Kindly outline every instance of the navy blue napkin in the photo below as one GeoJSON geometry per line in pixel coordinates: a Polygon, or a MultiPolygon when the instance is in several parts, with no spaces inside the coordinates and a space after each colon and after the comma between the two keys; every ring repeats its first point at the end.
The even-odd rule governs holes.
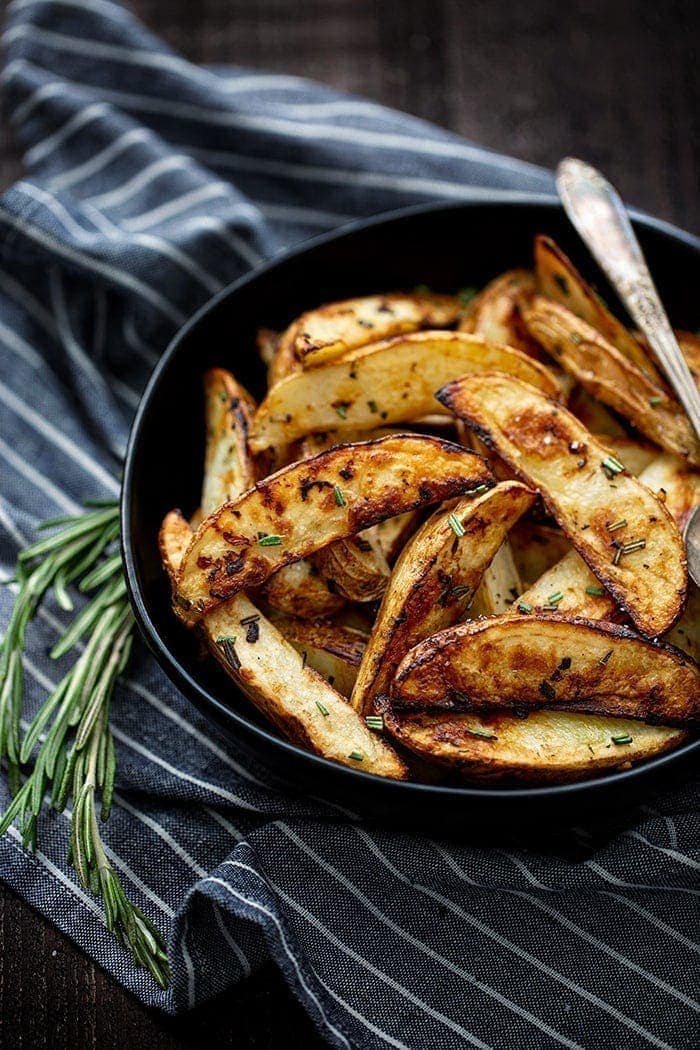
{"type": "MultiPolygon", "coordinates": [[[[368,828],[320,800],[301,797],[279,786],[198,717],[139,646],[112,706],[120,772],[113,813],[105,832],[110,855],[133,899],[168,934],[172,988],[162,993],[104,930],[101,904],[81,889],[66,862],[66,815],[43,817],[36,855],[24,851],[14,830],[0,842],[0,875],[146,1004],[174,1013],[204,1001],[244,978],[272,956],[321,1033],[334,1045],[364,1047],[690,1046],[694,1041],[698,865],[690,789],[670,794],[636,815],[625,831],[574,860],[521,848],[462,845],[368,828]]],[[[108,0],[16,0],[9,7],[3,83],[6,107],[24,152],[25,177],[0,202],[0,561],[8,578],[18,550],[47,516],[76,511],[82,498],[115,496],[129,421],[148,373],[177,327],[213,294],[247,270],[302,239],[361,216],[433,199],[493,198],[503,191],[552,192],[551,176],[539,168],[488,152],[426,123],[295,77],[194,67],[165,48],[126,9],[108,0]]],[[[28,717],[65,669],[46,656],[67,617],[49,603],[30,630],[26,664],[28,717]]],[[[6,623],[14,593],[0,588],[0,618],[6,623]]]]}

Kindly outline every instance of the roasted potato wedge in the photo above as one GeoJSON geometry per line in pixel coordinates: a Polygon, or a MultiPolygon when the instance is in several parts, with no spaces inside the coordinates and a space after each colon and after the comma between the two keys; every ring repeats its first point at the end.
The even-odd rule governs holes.
{"type": "Polygon", "coordinates": [[[501,546],[486,569],[470,609],[470,617],[498,615],[507,611],[522,589],[522,584],[509,539],[505,538],[501,546]]]}
{"type": "Polygon", "coordinates": [[[536,297],[524,311],[523,316],[529,331],[564,369],[574,376],[580,384],[598,399],[618,412],[642,433],[662,448],[686,457],[695,466],[700,466],[700,442],[679,402],[669,394],[660,389],[638,368],[592,327],[565,308],[542,297],[536,297]]]}
{"type": "MultiPolygon", "coordinates": [[[[551,598],[556,597],[556,611],[565,615],[599,619],[616,619],[620,615],[614,600],[601,585],[576,550],[568,550],[560,560],[545,571],[520,597],[515,609],[526,613],[552,610],[551,598]]],[[[664,452],[655,458],[638,479],[659,498],[681,530],[691,510],[700,500],[700,475],[688,471],[685,464],[680,458],[664,452]]]]}
{"type": "Polygon", "coordinates": [[[628,436],[622,424],[608,408],[598,401],[581,386],[576,385],[567,403],[567,407],[583,424],[590,432],[604,436],[614,438],[628,436]]]}
{"type": "Polygon", "coordinates": [[[463,303],[456,297],[426,293],[390,293],[334,302],[305,313],[294,324],[293,346],[296,356],[306,369],[336,359],[349,351],[386,338],[424,328],[443,329],[456,322],[463,310],[463,303]]]}
{"type": "Polygon", "coordinates": [[[389,565],[393,565],[407,542],[417,529],[420,523],[420,513],[416,511],[409,511],[379,523],[374,527],[380,547],[389,565]]]}
{"type": "Polygon", "coordinates": [[[383,423],[400,423],[439,409],[434,392],[450,379],[463,374],[497,369],[518,376],[551,395],[557,396],[557,383],[544,366],[518,351],[488,343],[479,337],[457,332],[417,332],[358,350],[337,361],[289,377],[271,390],[260,406],[249,438],[252,449],[257,452],[288,444],[308,433],[335,430],[371,429],[383,423]]]}
{"type": "Polygon", "coordinates": [[[542,615],[516,619],[506,616],[460,624],[433,635],[412,648],[401,662],[391,688],[391,705],[398,710],[463,710],[480,713],[505,712],[527,715],[530,710],[544,708],[646,721],[651,724],[690,728],[700,724],[700,668],[680,650],[658,642],[652,643],[624,627],[607,623],[542,615]]]}
{"type": "Polygon", "coordinates": [[[514,269],[501,274],[489,283],[475,298],[471,304],[468,312],[459,323],[458,330],[483,336],[486,340],[516,348],[538,359],[543,358],[539,346],[530,336],[520,316],[520,304],[527,301],[537,291],[537,283],[534,275],[530,270],[514,269]]]}
{"type": "MultiPolygon", "coordinates": [[[[390,573],[390,569],[376,533],[377,525],[353,537],[339,540],[317,552],[312,559],[321,576],[329,583],[332,589],[351,601],[366,602],[378,600],[384,592],[390,573]]],[[[328,450],[338,443],[338,436],[332,432],[326,434],[310,435],[301,442],[302,458],[308,458],[319,452],[328,450]]],[[[386,429],[372,432],[373,438],[388,436],[393,432],[386,429]]],[[[369,435],[360,433],[354,440],[366,440],[369,435]]]]}
{"type": "Polygon", "coordinates": [[[396,669],[405,653],[420,640],[458,621],[467,609],[484,572],[512,525],[533,503],[536,495],[517,481],[501,483],[478,497],[463,499],[430,517],[421,527],[400,555],[368,642],[352,696],[353,706],[364,715],[373,714],[376,695],[388,692],[396,669]]]}
{"type": "Polygon", "coordinates": [[[243,491],[253,485],[255,480],[253,462],[247,446],[247,435],[255,408],[255,404],[252,398],[230,373],[223,369],[216,368],[208,371],[204,377],[206,436],[204,472],[201,502],[202,516],[206,517],[225,502],[234,498],[243,491]]]}
{"type": "Polygon", "coordinates": [[[653,359],[625,327],[607,308],[600,298],[581,276],[571,261],[552,239],[539,235],[535,240],[535,263],[538,286],[542,294],[565,307],[599,332],[622,354],[658,386],[663,386],[653,359]]]}
{"type": "Polygon", "coordinates": [[[571,782],[630,767],[679,746],[689,737],[686,731],[593,715],[579,715],[550,710],[533,711],[524,721],[509,715],[489,715],[419,712],[412,714],[393,710],[386,700],[381,705],[385,728],[402,746],[428,762],[437,764],[475,783],[519,783],[533,785],[571,782]],[[624,744],[615,743],[615,739],[630,741],[624,744]]]}
{"type": "MultiPolygon", "coordinates": [[[[244,594],[238,594],[200,619],[199,629],[212,655],[256,707],[289,739],[314,753],[343,764],[385,777],[406,779],[407,767],[387,742],[371,731],[341,695],[300,657],[298,652],[244,594]]],[[[176,510],[166,516],[161,527],[159,541],[164,564],[171,580],[177,580],[183,551],[190,539],[189,525],[176,510]]]]}
{"type": "Polygon", "coordinates": [[[385,591],[391,573],[390,568],[377,537],[373,529],[367,529],[357,535],[339,540],[320,550],[313,557],[320,574],[332,588],[349,600],[360,602],[369,602],[379,600],[385,591]]]}
{"type": "Polygon", "coordinates": [[[439,390],[437,397],[457,415],[465,420],[488,445],[492,445],[526,483],[539,489],[546,506],[583,559],[641,632],[654,637],[667,631],[679,617],[685,601],[687,578],[684,544],[676,524],[660,501],[624,468],[567,410],[525,383],[500,373],[466,376],[439,390]]]}
{"type": "Polygon", "coordinates": [[[286,565],[272,575],[260,589],[260,594],[268,605],[281,612],[307,619],[333,616],[345,606],[345,599],[335,589],[332,582],[321,577],[315,564],[309,559],[302,559],[286,565]]]}
{"type": "Polygon", "coordinates": [[[336,540],[358,532],[387,517],[463,494],[481,485],[492,483],[492,476],[483,459],[451,443],[417,435],[396,437],[337,447],[275,473],[203,521],[186,552],[176,590],[176,610],[185,623],[194,624],[207,611],[239,591],[257,587],[282,566],[305,557],[336,540]]]}
{"type": "Polygon", "coordinates": [[[601,445],[608,447],[614,454],[616,458],[623,462],[630,473],[638,477],[644,472],[659,455],[659,449],[650,443],[625,436],[616,437],[604,434],[595,434],[597,439],[601,445]]]}
{"type": "Polygon", "coordinates": [[[684,612],[680,620],[664,637],[664,641],[676,647],[691,657],[696,663],[700,663],[700,589],[693,584],[690,588],[689,598],[684,612]]]}
{"type": "MultiPolygon", "coordinates": [[[[517,522],[509,536],[509,540],[517,572],[523,586],[529,587],[571,551],[571,546],[563,532],[559,528],[529,520],[517,522]]],[[[519,589],[516,599],[522,593],[519,589]]]]}
{"type": "Polygon", "coordinates": [[[288,642],[293,645],[305,663],[322,675],[337,691],[347,698],[351,695],[367,640],[367,635],[329,620],[307,620],[272,612],[268,618],[288,642]]]}

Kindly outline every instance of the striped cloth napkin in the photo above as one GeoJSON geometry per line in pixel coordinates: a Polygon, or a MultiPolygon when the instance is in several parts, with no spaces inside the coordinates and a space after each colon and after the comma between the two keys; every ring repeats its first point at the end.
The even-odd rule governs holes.
{"type": "MultiPolygon", "coordinates": [[[[694,1001],[698,884],[689,787],[627,817],[626,831],[591,838],[586,849],[537,852],[512,842],[458,844],[369,827],[280,786],[193,712],[139,647],[112,705],[120,771],[114,809],[105,833],[111,856],[131,896],[168,936],[173,986],[162,993],[105,931],[101,909],[65,863],[67,818],[53,814],[42,819],[36,855],[24,851],[14,830],[0,842],[1,877],[144,1002],[174,1014],[206,1001],[272,958],[325,1038],[342,1047],[549,1047],[692,1046],[698,1034],[694,1001]]],[[[486,151],[432,126],[295,77],[194,67],[166,49],[126,9],[108,0],[17,0],[9,5],[3,82],[7,112],[24,151],[25,177],[1,199],[0,314],[0,561],[8,578],[18,551],[47,516],[76,510],[83,497],[115,497],[129,421],[149,370],[179,326],[206,299],[247,270],[299,240],[354,218],[427,200],[491,198],[505,191],[552,192],[550,174],[486,151]]],[[[49,604],[31,630],[26,666],[29,714],[63,671],[46,657],[66,614],[49,604]]],[[[0,618],[5,624],[14,596],[0,588],[0,618]]]]}

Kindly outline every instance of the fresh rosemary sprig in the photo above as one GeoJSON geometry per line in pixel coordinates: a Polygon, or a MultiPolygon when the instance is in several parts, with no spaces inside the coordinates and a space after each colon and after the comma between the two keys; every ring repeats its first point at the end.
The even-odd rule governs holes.
{"type": "Polygon", "coordinates": [[[38,817],[48,796],[49,804],[61,813],[71,804],[68,857],[84,887],[103,900],[106,925],[131,952],[136,965],[147,968],[161,987],[166,987],[169,977],[165,947],[160,933],[127,896],[102,842],[97,815],[97,800],[99,795],[101,822],[108,820],[115,784],[116,756],[108,718],[113,689],[129,658],[134,623],[122,572],[121,555],[114,548],[119,534],[118,506],[110,501],[78,516],[55,519],[42,527],[59,527],[57,532],[20,552],[15,580],[18,592],[8,626],[0,645],[0,757],[7,760],[10,789],[14,797],[0,821],[0,836],[17,820],[25,846],[35,848],[38,817]],[[97,591],[52,649],[54,660],[74,649],[83,638],[87,638],[73,666],[41,706],[20,742],[23,684],[22,658],[26,629],[45,593],[52,587],[58,604],[68,612],[74,608],[67,586],[77,580],[79,592],[97,591]],[[26,767],[26,778],[20,787],[21,767],[26,767]]]}

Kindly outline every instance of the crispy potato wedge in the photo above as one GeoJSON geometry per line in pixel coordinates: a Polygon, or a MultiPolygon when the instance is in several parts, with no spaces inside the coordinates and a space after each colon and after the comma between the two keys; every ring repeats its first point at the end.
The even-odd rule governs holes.
{"type": "Polygon", "coordinates": [[[595,434],[597,440],[612,451],[616,458],[623,462],[630,473],[638,477],[644,472],[659,455],[659,449],[652,444],[626,436],[616,437],[604,434],[595,434]]]}
{"type": "Polygon", "coordinates": [[[679,530],[665,507],[645,486],[629,474],[566,409],[523,382],[501,373],[468,376],[447,385],[436,396],[471,426],[487,444],[492,445],[526,483],[539,489],[547,508],[591,570],[642,632],[654,637],[669,629],[680,615],[685,601],[687,578],[684,546],[679,530]]]}
{"type": "Polygon", "coordinates": [[[689,369],[695,380],[697,386],[700,390],[700,336],[690,332],[680,330],[675,333],[689,369]]]}
{"type": "Polygon", "coordinates": [[[598,401],[581,386],[577,384],[574,388],[566,406],[583,424],[590,432],[607,437],[626,437],[627,433],[621,422],[602,403],[598,401]]]}
{"type": "Polygon", "coordinates": [[[520,304],[527,301],[537,291],[537,283],[533,272],[523,269],[516,269],[505,272],[494,279],[473,299],[467,314],[459,323],[458,330],[483,336],[486,340],[516,348],[538,359],[543,358],[539,346],[530,336],[520,316],[520,304]]]}
{"type": "Polygon", "coordinates": [[[420,522],[420,513],[416,511],[409,511],[403,514],[387,519],[377,524],[374,528],[381,549],[389,565],[393,565],[407,542],[416,530],[420,522]]]}
{"type": "MultiPolygon", "coordinates": [[[[699,389],[700,389],[700,337],[692,332],[677,329],[674,333],[689,369],[699,389]]],[[[653,352],[642,333],[636,330],[633,333],[635,339],[649,356],[653,357],[653,352]]]]}
{"type": "Polygon", "coordinates": [[[290,377],[279,383],[270,391],[258,410],[249,440],[254,452],[285,445],[308,433],[333,430],[371,429],[382,423],[400,423],[439,409],[434,396],[436,390],[449,380],[462,374],[496,369],[516,375],[556,397],[558,391],[557,383],[544,366],[518,351],[488,343],[479,337],[457,332],[417,332],[355,351],[342,359],[290,377]]]}
{"type": "MultiPolygon", "coordinates": [[[[369,730],[351,706],[328,682],[302,659],[297,651],[243,593],[239,594],[203,617],[199,626],[210,652],[225,671],[258,709],[289,739],[314,753],[345,765],[382,776],[399,779],[407,778],[406,765],[382,738],[369,730]]],[[[180,567],[178,563],[189,540],[189,525],[176,510],[166,516],[160,529],[159,544],[166,569],[172,581],[177,579],[180,567]]]]}
{"type": "Polygon", "coordinates": [[[255,480],[253,462],[247,446],[247,435],[255,407],[253,399],[231,374],[223,369],[215,368],[208,371],[204,377],[206,435],[205,458],[201,505],[203,517],[207,516],[220,506],[254,484],[255,480]]]}
{"type": "MultiPolygon", "coordinates": [[[[330,584],[333,590],[350,600],[361,602],[376,601],[384,593],[390,573],[389,566],[378,539],[376,525],[353,537],[339,540],[317,552],[312,559],[321,576],[330,584]]],[[[326,434],[310,435],[301,442],[302,458],[306,459],[319,452],[328,450],[338,443],[338,437],[334,431],[326,434]]],[[[389,436],[393,432],[387,429],[373,431],[373,437],[389,436]]],[[[360,432],[359,440],[367,439],[368,434],[360,432]]]]}
{"type": "Polygon", "coordinates": [[[307,312],[295,322],[293,342],[294,353],[306,369],[337,358],[349,351],[376,341],[423,328],[441,329],[450,326],[459,318],[464,304],[456,297],[429,293],[388,293],[335,302],[307,312]]]}
{"type": "Polygon", "coordinates": [[[535,240],[534,252],[537,280],[541,294],[565,307],[599,332],[625,357],[659,386],[663,385],[653,359],[625,327],[607,308],[600,298],[581,276],[571,261],[551,238],[539,235],[535,240]]]}
{"type": "Polygon", "coordinates": [[[515,618],[507,616],[461,624],[435,634],[413,647],[402,660],[391,687],[391,705],[398,710],[454,710],[523,713],[542,708],[610,716],[684,728],[700,725],[700,668],[681,651],[662,643],[648,641],[622,626],[586,620],[539,616],[515,618]]]}
{"type": "Polygon", "coordinates": [[[524,311],[523,316],[529,331],[566,371],[574,375],[578,382],[594,396],[617,411],[643,434],[662,448],[686,457],[693,465],[700,466],[700,442],[681,406],[671,395],[660,389],[638,368],[592,327],[561,305],[537,296],[524,311]]]}
{"type": "Polygon", "coordinates": [[[469,605],[485,569],[497,551],[511,526],[533,503],[536,495],[517,481],[503,482],[476,498],[463,499],[430,517],[420,528],[399,557],[368,642],[352,695],[353,706],[364,715],[373,714],[376,695],[389,692],[392,679],[403,656],[417,642],[461,619],[469,605]]]}
{"type": "Polygon", "coordinates": [[[305,619],[333,616],[345,606],[345,599],[334,589],[334,585],[321,577],[315,564],[309,559],[302,559],[284,566],[268,579],[259,592],[267,604],[278,611],[305,619]]]}
{"type": "Polygon", "coordinates": [[[339,540],[320,550],[314,556],[314,560],[322,577],[340,594],[350,600],[361,602],[368,602],[380,599],[386,589],[390,574],[390,568],[373,528],[367,529],[355,536],[339,540]]]}
{"type": "Polygon", "coordinates": [[[418,712],[414,714],[394,711],[385,700],[381,706],[386,731],[404,747],[427,762],[434,763],[474,783],[556,784],[591,778],[597,774],[628,768],[679,746],[689,735],[683,730],[649,726],[644,723],[592,715],[580,715],[550,710],[533,711],[524,721],[509,715],[494,714],[481,716],[474,714],[418,712]],[[631,743],[616,744],[612,738],[628,738],[631,743]]]}
{"type": "Polygon", "coordinates": [[[700,663],[700,589],[692,583],[690,590],[688,601],[683,615],[676,625],[664,637],[664,641],[676,647],[691,657],[696,663],[700,663]]]}
{"type": "Polygon", "coordinates": [[[505,538],[501,546],[486,569],[470,609],[470,617],[499,615],[509,610],[512,603],[522,589],[522,584],[509,539],[505,538]]]}
{"type": "MultiPolygon", "coordinates": [[[[601,585],[576,550],[568,550],[558,562],[549,568],[522,593],[516,606],[517,610],[541,612],[551,606],[551,596],[562,596],[556,603],[556,611],[565,615],[604,620],[619,618],[619,612],[614,600],[601,585]]],[[[680,458],[664,452],[655,458],[638,479],[661,500],[681,531],[692,509],[700,500],[700,476],[687,470],[687,466],[680,458]]]]}
{"type": "Polygon", "coordinates": [[[293,645],[305,663],[322,675],[337,691],[347,698],[351,695],[367,640],[367,635],[329,620],[305,620],[272,612],[269,619],[288,642],[293,645]]]}
{"type": "Polygon", "coordinates": [[[203,521],[193,539],[183,561],[175,599],[176,610],[185,623],[194,624],[207,611],[239,591],[258,586],[283,565],[304,558],[332,542],[358,532],[387,517],[463,494],[493,479],[483,459],[449,442],[417,435],[386,438],[376,441],[340,446],[277,472],[203,521]]]}
{"type": "MultiPolygon", "coordinates": [[[[516,523],[509,536],[509,540],[517,572],[524,587],[529,587],[571,551],[571,546],[563,532],[558,528],[528,519],[516,523]]],[[[521,588],[515,598],[521,594],[521,588]]]]}

